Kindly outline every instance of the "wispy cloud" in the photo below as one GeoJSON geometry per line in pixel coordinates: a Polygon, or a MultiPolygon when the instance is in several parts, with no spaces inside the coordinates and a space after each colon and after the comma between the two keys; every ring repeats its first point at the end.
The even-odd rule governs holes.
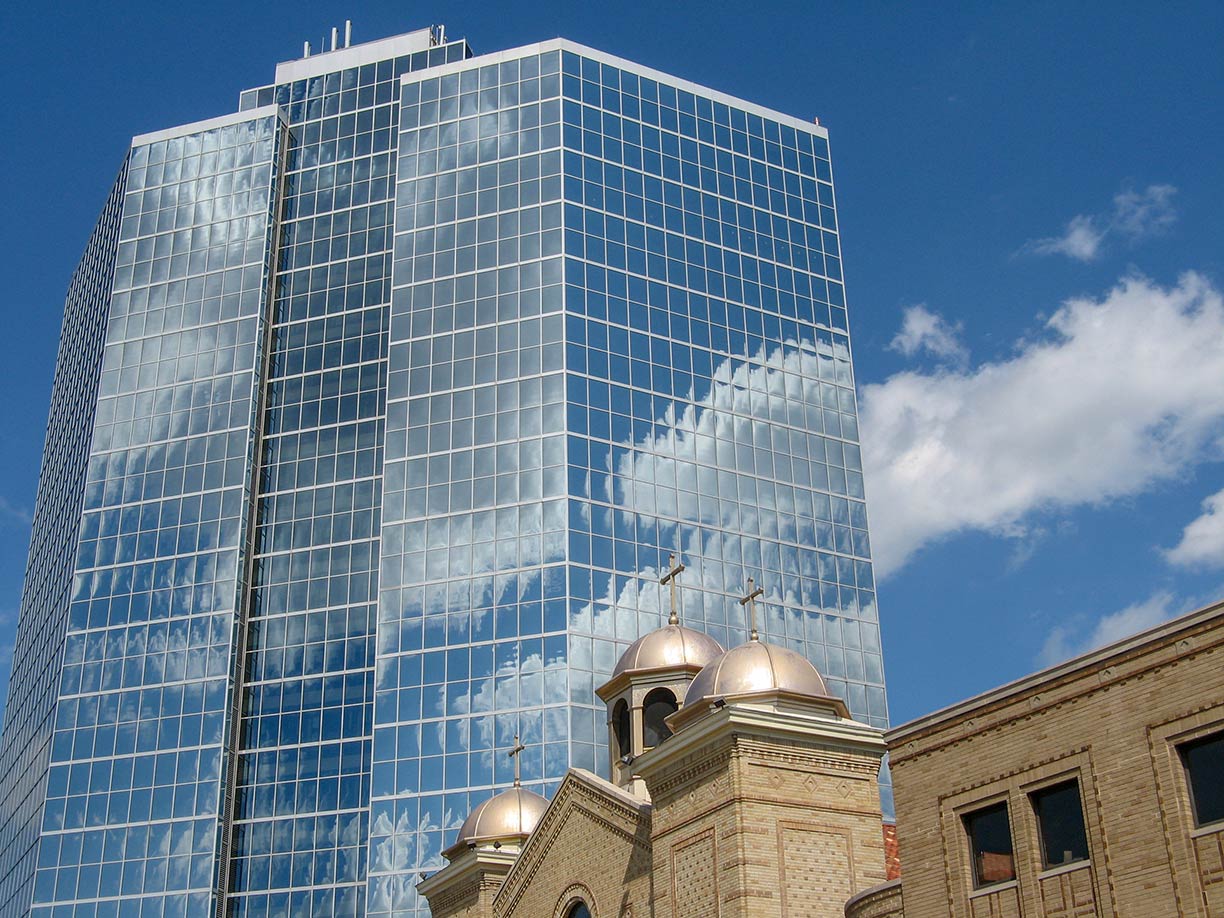
{"type": "Polygon", "coordinates": [[[1039,666],[1050,666],[1130,636],[1168,620],[1194,607],[1167,591],[1159,591],[1145,600],[1088,622],[1060,624],[1051,630],[1038,656],[1039,666]]]}
{"type": "Polygon", "coordinates": [[[872,502],[873,551],[881,575],[897,570],[921,547],[960,531],[975,530],[1010,536],[1026,534],[1039,511],[1064,509],[1135,494],[1213,454],[1224,434],[1224,300],[1205,278],[1191,273],[1168,289],[1136,275],[1126,278],[1102,297],[1069,300],[1054,313],[1040,339],[1019,341],[1012,358],[957,370],[907,371],[863,388],[860,408],[866,483],[872,502]]]}
{"type": "Polygon", "coordinates": [[[1098,224],[1097,218],[1091,216],[1077,215],[1069,221],[1063,233],[1055,237],[1046,237],[1028,242],[1022,251],[1039,255],[1061,254],[1074,259],[1087,262],[1095,259],[1100,252],[1107,230],[1098,224]]]}
{"type": "Polygon", "coordinates": [[[19,524],[23,526],[29,526],[32,522],[32,515],[28,509],[13,504],[1,495],[0,497],[0,520],[19,524]]]}
{"type": "Polygon", "coordinates": [[[1023,568],[1036,554],[1039,548],[1052,538],[1063,538],[1075,533],[1077,526],[1073,520],[1064,519],[1051,526],[1041,525],[1027,525],[1008,534],[1013,538],[1005,564],[1005,569],[1008,574],[1014,574],[1023,568]]]}
{"type": "Polygon", "coordinates": [[[1204,499],[1202,506],[1202,513],[1185,527],[1178,544],[1165,552],[1165,556],[1171,563],[1185,567],[1224,567],[1224,489],[1204,499]]]}
{"type": "Polygon", "coordinates": [[[1060,235],[1028,241],[1020,253],[1040,255],[1060,254],[1084,262],[1095,260],[1105,249],[1111,238],[1120,238],[1132,244],[1167,232],[1176,220],[1176,211],[1171,202],[1177,189],[1170,185],[1150,185],[1142,192],[1126,188],[1114,196],[1112,209],[1104,213],[1092,215],[1077,215],[1068,222],[1060,235]]]}
{"type": "Polygon", "coordinates": [[[963,364],[968,360],[969,352],[961,340],[962,325],[950,323],[942,316],[928,309],[925,305],[919,304],[905,309],[902,326],[889,345],[889,349],[899,352],[908,357],[925,352],[940,360],[963,364]]]}
{"type": "Polygon", "coordinates": [[[1138,241],[1166,233],[1176,221],[1177,214],[1172,204],[1172,199],[1178,190],[1173,185],[1150,185],[1143,193],[1128,188],[1115,196],[1113,220],[1110,226],[1111,230],[1133,241],[1138,241]]]}

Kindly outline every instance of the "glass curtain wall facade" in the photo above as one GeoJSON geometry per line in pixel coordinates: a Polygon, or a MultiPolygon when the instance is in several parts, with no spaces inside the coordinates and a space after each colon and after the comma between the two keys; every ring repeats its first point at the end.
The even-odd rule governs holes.
{"type": "Polygon", "coordinates": [[[404,78],[390,338],[380,613],[377,662],[369,914],[425,914],[414,884],[422,868],[441,864],[441,852],[472,807],[514,777],[508,752],[518,735],[526,748],[519,757],[524,785],[544,792],[572,764],[596,766],[575,742],[591,732],[590,717],[575,719],[571,696],[593,704],[589,681],[574,670],[567,604],[562,156],[561,152],[560,53],[555,51],[482,64],[480,57],[433,77],[404,78]]]}
{"type": "Polygon", "coordinates": [[[67,303],[64,342],[86,336],[93,345],[61,351],[2,756],[11,763],[0,844],[1,914],[55,916],[427,915],[415,888],[472,807],[514,779],[507,752],[521,735],[523,783],[549,794],[571,764],[601,772],[605,714],[593,693],[629,642],[661,624],[658,573],[673,550],[685,561],[683,620],[731,646],[747,634],[738,598],[749,575],[765,588],[764,637],[807,654],[859,719],[884,727],[886,713],[829,154],[824,129],[561,40],[481,57],[429,30],[279,65],[275,84],[243,92],[238,114],[137,139],[67,303]],[[16,736],[43,736],[44,753],[16,749],[16,736]]]}
{"type": "Polygon", "coordinates": [[[126,162],[110,193],[67,292],[33,524],[0,749],[0,915],[24,915],[31,901],[55,708],[87,466],[126,181],[126,162]]]}
{"type": "Polygon", "coordinates": [[[214,886],[214,857],[222,816],[227,715],[233,703],[233,653],[242,588],[242,562],[266,327],[267,295],[284,129],[277,109],[264,108],[207,128],[135,140],[129,162],[61,672],[32,914],[197,916],[207,910],[214,886]]]}
{"type": "Polygon", "coordinates": [[[602,772],[606,713],[593,694],[629,641],[661,624],[658,578],[670,550],[686,561],[683,620],[731,646],[747,636],[740,596],[750,575],[765,587],[764,636],[810,657],[858,718],[884,727],[886,708],[829,152],[824,130],[567,42],[554,42],[404,77],[392,304],[371,824],[370,915],[424,914],[413,877],[432,866],[469,809],[510,778],[506,752],[521,735],[524,782],[547,794],[570,764],[602,772]]]}
{"type": "Polygon", "coordinates": [[[250,624],[244,662],[245,697],[239,737],[230,870],[227,879],[228,915],[354,916],[364,914],[372,753],[374,653],[382,493],[383,444],[400,79],[403,74],[467,58],[470,52],[462,41],[431,47],[423,38],[392,56],[364,54],[354,66],[330,69],[243,93],[241,105],[276,104],[287,116],[289,135],[257,498],[257,524],[250,589],[250,624]]]}

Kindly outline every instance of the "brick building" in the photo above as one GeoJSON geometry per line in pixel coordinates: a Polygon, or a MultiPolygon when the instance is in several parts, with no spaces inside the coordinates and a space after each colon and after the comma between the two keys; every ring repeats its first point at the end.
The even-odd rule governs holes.
{"type": "Polygon", "coordinates": [[[846,909],[851,918],[900,916],[903,887],[906,918],[961,916],[1076,918],[1107,916],[1211,918],[1224,915],[1224,603],[1220,603],[888,731],[904,882],[860,894],[846,909]]]}

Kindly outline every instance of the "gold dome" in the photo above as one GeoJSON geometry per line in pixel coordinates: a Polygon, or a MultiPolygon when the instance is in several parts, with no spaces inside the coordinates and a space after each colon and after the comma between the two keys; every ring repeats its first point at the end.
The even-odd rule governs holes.
{"type": "Polygon", "coordinates": [[[801,655],[791,650],[754,639],[729,650],[705,666],[688,687],[685,702],[686,707],[703,698],[773,692],[779,692],[821,698],[829,696],[823,679],[813,664],[801,655]]]}
{"type": "Polygon", "coordinates": [[[701,668],[723,653],[723,648],[718,642],[704,633],[675,624],[668,624],[641,637],[631,645],[620,658],[611,674],[613,678],[625,672],[654,669],[670,669],[685,666],[701,668]]]}
{"type": "Polygon", "coordinates": [[[471,812],[460,828],[456,845],[526,838],[534,829],[548,806],[548,801],[545,797],[520,787],[512,787],[482,802],[471,812]]]}

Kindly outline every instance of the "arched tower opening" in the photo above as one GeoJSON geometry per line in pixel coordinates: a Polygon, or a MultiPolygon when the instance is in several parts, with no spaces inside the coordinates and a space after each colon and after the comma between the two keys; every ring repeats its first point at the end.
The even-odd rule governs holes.
{"type": "Polygon", "coordinates": [[[651,749],[664,741],[673,734],[664,720],[679,709],[677,697],[670,689],[660,687],[652,690],[647,694],[643,702],[643,750],[651,749]]]}

